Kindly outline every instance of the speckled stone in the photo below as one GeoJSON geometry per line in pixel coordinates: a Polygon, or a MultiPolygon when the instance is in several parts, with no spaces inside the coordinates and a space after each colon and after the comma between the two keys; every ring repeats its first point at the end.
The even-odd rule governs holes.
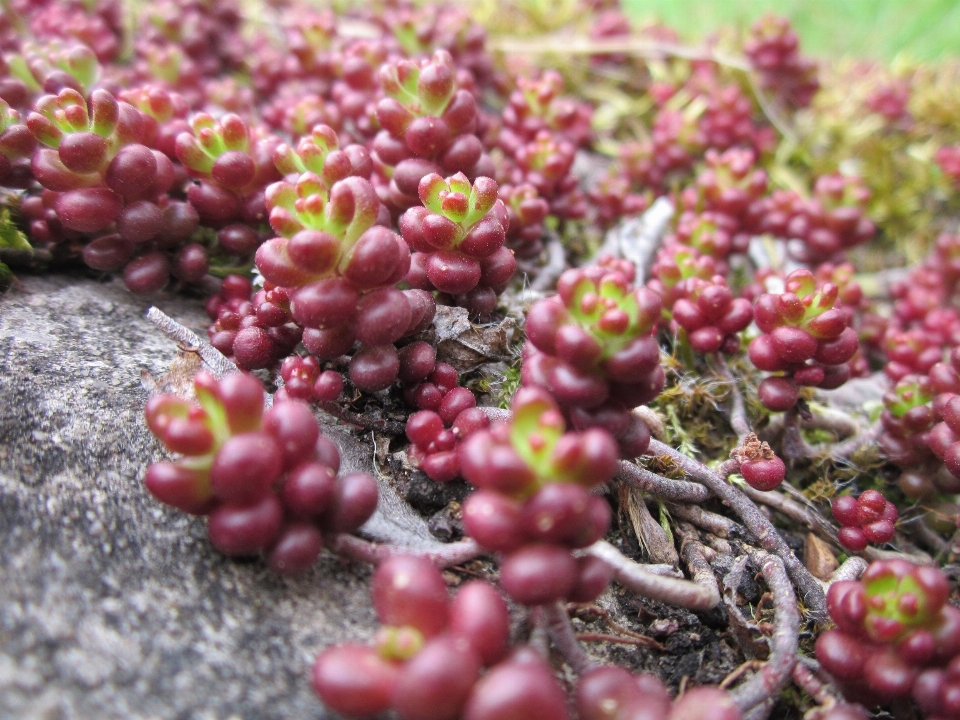
{"type": "Polygon", "coordinates": [[[309,670],[318,651],[329,643],[370,638],[376,620],[368,598],[369,569],[325,554],[313,569],[293,579],[277,578],[260,561],[236,562],[215,554],[206,540],[205,522],[160,505],[146,491],[141,481],[146,464],[163,453],[147,430],[141,411],[147,395],[140,382],[141,369],[160,376],[175,356],[175,347],[142,318],[150,301],[179,321],[200,331],[205,322],[200,303],[166,294],[146,300],[128,294],[118,282],[103,284],[77,277],[24,278],[23,287],[0,297],[0,717],[37,720],[170,718],[193,720],[328,718],[310,687],[309,670]]]}

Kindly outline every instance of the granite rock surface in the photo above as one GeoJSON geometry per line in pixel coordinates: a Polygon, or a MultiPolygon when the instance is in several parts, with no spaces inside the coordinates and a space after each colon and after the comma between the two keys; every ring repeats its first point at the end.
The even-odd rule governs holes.
{"type": "MultiPolygon", "coordinates": [[[[146,300],[130,295],[117,280],[104,284],[81,277],[25,278],[23,286],[0,297],[0,718],[51,720],[169,718],[193,720],[328,718],[309,685],[309,670],[318,651],[329,643],[370,638],[376,620],[368,598],[369,568],[325,554],[313,569],[293,579],[275,577],[260,561],[234,562],[215,553],[206,540],[205,522],[161,505],[148,494],[141,481],[146,464],[164,454],[145,426],[141,410],[148,394],[141,384],[141,370],[162,376],[176,355],[176,348],[142,317],[150,302],[199,332],[206,322],[199,302],[166,294],[146,300]]],[[[351,468],[362,464],[363,446],[356,444],[343,463],[351,468]]]]}

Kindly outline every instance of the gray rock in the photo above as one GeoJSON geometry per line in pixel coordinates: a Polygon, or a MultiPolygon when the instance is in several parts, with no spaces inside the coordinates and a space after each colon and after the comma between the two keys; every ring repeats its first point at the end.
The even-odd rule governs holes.
{"type": "MultiPolygon", "coordinates": [[[[146,464],[164,455],[143,422],[142,408],[147,396],[140,383],[140,371],[164,374],[176,349],[142,317],[149,303],[126,292],[120,283],[101,284],[80,278],[26,278],[23,289],[0,297],[0,718],[105,719],[168,718],[206,720],[327,717],[309,684],[310,667],[319,649],[337,642],[369,639],[376,621],[368,596],[369,568],[325,555],[311,571],[293,579],[277,578],[261,562],[232,562],[215,553],[206,540],[205,522],[158,504],[140,483],[146,464]]],[[[151,299],[172,317],[200,331],[206,322],[199,303],[169,295],[151,299]]],[[[358,464],[354,448],[349,464],[358,464]]]]}

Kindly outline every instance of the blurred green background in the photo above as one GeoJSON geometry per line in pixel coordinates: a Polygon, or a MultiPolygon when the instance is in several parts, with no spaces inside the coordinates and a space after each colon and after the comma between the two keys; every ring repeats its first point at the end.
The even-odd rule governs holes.
{"type": "Polygon", "coordinates": [[[835,57],[852,56],[861,58],[891,60],[900,53],[913,60],[934,60],[939,58],[960,56],[960,0],[621,0],[623,9],[633,17],[640,19],[659,19],[679,31],[684,39],[695,39],[724,25],[746,27],[767,10],[789,17],[801,38],[801,49],[809,54],[835,57]]]}

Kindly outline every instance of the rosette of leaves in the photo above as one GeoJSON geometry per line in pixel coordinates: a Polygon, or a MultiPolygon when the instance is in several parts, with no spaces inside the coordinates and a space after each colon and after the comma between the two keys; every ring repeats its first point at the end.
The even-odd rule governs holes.
{"type": "Polygon", "coordinates": [[[426,559],[398,554],[379,565],[372,579],[373,602],[380,624],[372,646],[345,644],[328,648],[319,655],[313,669],[313,687],[327,706],[348,718],[366,718],[391,709],[405,720],[462,718],[463,709],[484,668],[494,665],[507,654],[510,624],[507,604],[491,584],[478,580],[464,584],[452,600],[448,598],[446,584],[439,570],[426,559]]]}
{"type": "Polygon", "coordinates": [[[362,169],[357,165],[369,165],[369,157],[361,146],[351,145],[344,149],[340,148],[336,131],[328,125],[319,124],[314,126],[309,134],[299,140],[295,147],[281,143],[274,152],[273,161],[279,172],[286,176],[297,176],[306,172],[315,173],[328,187],[350,175],[362,175],[362,169]]]}
{"type": "Polygon", "coordinates": [[[666,245],[677,244],[692,247],[699,253],[710,257],[717,261],[720,269],[724,269],[726,259],[733,249],[733,239],[738,230],[738,222],[732,217],[723,213],[711,211],[696,212],[684,211],[679,217],[674,235],[666,241],[666,245]]]}
{"type": "Polygon", "coordinates": [[[669,244],[660,250],[651,269],[651,278],[646,285],[661,297],[664,314],[664,319],[669,319],[669,313],[676,302],[687,294],[687,285],[689,281],[696,279],[707,281],[718,274],[717,263],[711,255],[704,254],[695,248],[679,244],[669,244]]]}
{"type": "Polygon", "coordinates": [[[54,85],[59,88],[70,87],[84,94],[90,92],[100,75],[100,68],[96,55],[87,45],[79,43],[66,44],[55,41],[50,41],[41,46],[31,43],[25,43],[20,52],[7,56],[6,61],[10,76],[22,84],[21,93],[26,102],[42,92],[46,86],[54,85]]]}
{"type": "Polygon", "coordinates": [[[571,172],[576,152],[576,146],[558,134],[543,129],[533,139],[517,148],[514,157],[517,169],[510,181],[516,184],[528,183],[536,189],[539,195],[549,203],[551,214],[564,219],[576,219],[582,217],[586,211],[583,195],[579,188],[578,180],[571,172]]]}
{"type": "Polygon", "coordinates": [[[936,415],[932,406],[933,394],[932,384],[929,377],[911,374],[903,377],[883,397],[884,409],[881,414],[881,421],[884,431],[878,441],[879,446],[886,457],[902,467],[913,466],[930,460],[925,434],[932,428],[936,421],[936,415]]]}
{"type": "Polygon", "coordinates": [[[218,227],[240,217],[243,210],[243,198],[277,178],[279,174],[273,165],[272,152],[259,152],[253,130],[237,114],[229,113],[217,120],[207,113],[198,113],[189,121],[190,131],[181,133],[176,137],[175,154],[191,176],[202,181],[189,187],[188,198],[197,210],[203,222],[218,227]]]}
{"type": "Polygon", "coordinates": [[[788,236],[802,240],[804,244],[803,250],[797,253],[798,257],[811,265],[831,260],[845,251],[870,240],[876,232],[876,227],[865,214],[865,209],[871,194],[861,179],[837,174],[822,175],[816,181],[812,198],[800,204],[800,211],[792,218],[787,227],[788,236]]]}
{"type": "Polygon", "coordinates": [[[512,252],[503,246],[510,218],[502,201],[498,199],[496,182],[486,177],[479,177],[471,184],[465,175],[460,173],[445,179],[436,174],[427,175],[421,180],[418,191],[423,205],[409,209],[400,219],[402,237],[414,252],[407,281],[414,287],[429,291],[437,290],[454,296],[476,316],[489,314],[495,307],[496,295],[504,289],[516,267],[512,252]]]}
{"type": "Polygon", "coordinates": [[[461,172],[472,177],[482,174],[492,174],[488,158],[483,158],[483,144],[475,134],[477,115],[476,99],[467,89],[457,87],[457,70],[449,51],[437,50],[431,58],[420,62],[405,59],[382,65],[380,72],[380,85],[386,96],[377,103],[376,115],[382,129],[373,142],[373,152],[390,177],[390,201],[399,207],[408,208],[417,204],[418,187],[422,178],[430,173],[461,172]]]}
{"type": "MultiPolygon", "coordinates": [[[[756,166],[756,155],[752,150],[744,148],[732,148],[722,153],[712,149],[707,151],[704,158],[707,166],[697,177],[695,186],[684,193],[684,203],[689,209],[706,210],[722,213],[739,220],[742,224],[750,220],[745,216],[751,204],[757,201],[766,193],[768,180],[766,171],[756,166]]],[[[746,251],[744,247],[739,247],[734,250],[740,252],[746,251]]]]}
{"type": "Polygon", "coordinates": [[[753,318],[753,309],[748,299],[734,297],[724,278],[718,275],[707,281],[691,277],[685,284],[686,295],[675,302],[671,311],[672,323],[685,332],[693,350],[698,353],[712,353],[721,351],[727,354],[734,354],[740,350],[740,341],[738,334],[750,324],[753,318]]]}
{"type": "Polygon", "coordinates": [[[58,192],[55,205],[58,217],[64,227],[83,233],[95,232],[109,227],[120,215],[124,207],[141,200],[152,200],[168,191],[174,180],[174,168],[169,159],[161,153],[142,144],[141,127],[142,114],[130,104],[118,100],[106,90],[94,90],[87,99],[74,88],[65,88],[56,95],[45,95],[38,99],[25,123],[41,146],[33,153],[31,164],[33,175],[44,188],[58,192]]]}
{"type": "Polygon", "coordinates": [[[793,408],[798,398],[798,386],[810,386],[828,389],[839,387],[851,376],[847,363],[859,350],[859,340],[855,331],[850,327],[850,317],[839,304],[839,288],[832,283],[818,284],[814,275],[809,270],[796,270],[785,278],[786,292],[778,294],[767,293],[760,296],[754,305],[754,320],[763,334],[754,339],[749,346],[749,358],[758,369],[783,375],[764,379],[758,389],[760,400],[771,411],[784,411],[793,408]]]}
{"type": "Polygon", "coordinates": [[[209,516],[208,532],[212,545],[228,556],[247,556],[267,553],[269,565],[278,572],[296,572],[311,565],[323,547],[323,534],[352,532],[365,522],[376,508],[378,493],[375,479],[360,472],[338,477],[339,454],[333,442],[322,436],[315,417],[305,404],[294,401],[281,402],[264,412],[264,391],[258,380],[246,374],[231,374],[220,380],[203,371],[194,380],[195,403],[171,394],[156,395],[147,402],[145,412],[148,428],[179,459],[149,465],[144,482],[150,492],[162,502],[192,514],[209,516]]]}
{"type": "Polygon", "coordinates": [[[517,78],[517,88],[511,94],[507,105],[502,112],[504,129],[497,143],[512,155],[521,143],[534,139],[541,130],[552,131],[561,135],[578,147],[585,146],[591,135],[591,120],[593,112],[589,104],[562,95],[564,88],[563,76],[555,70],[547,70],[536,78],[517,78]]]}
{"type": "Polygon", "coordinates": [[[566,271],[558,281],[558,295],[538,302],[530,309],[527,319],[527,343],[524,348],[523,383],[547,389],[568,412],[575,428],[604,427],[616,438],[625,457],[635,457],[645,452],[649,439],[648,427],[629,411],[655,398],[663,388],[664,373],[660,363],[660,350],[654,332],[661,315],[661,300],[657,293],[645,287],[632,287],[635,270],[630,262],[605,259],[599,265],[566,271]]]}
{"type": "Polygon", "coordinates": [[[585,547],[602,538],[609,526],[611,511],[605,500],[589,493],[589,489],[610,479],[616,469],[618,447],[608,432],[596,427],[580,432],[567,432],[564,417],[555,400],[542,388],[524,387],[514,396],[512,421],[476,431],[459,447],[461,475],[479,489],[463,503],[464,530],[482,546],[493,551],[507,553],[501,565],[501,581],[506,592],[518,602],[533,605],[566,598],[576,602],[590,601],[603,591],[611,577],[607,567],[587,559],[577,560],[570,550],[585,547]]]}
{"type": "Polygon", "coordinates": [[[409,249],[400,236],[377,223],[381,206],[374,186],[366,179],[350,175],[329,188],[318,175],[306,171],[294,184],[284,181],[269,186],[266,196],[271,226],[281,235],[264,243],[257,251],[256,264],[266,280],[288,289],[293,320],[307,329],[302,340],[309,351],[324,361],[347,354],[358,339],[364,346],[351,358],[350,377],[364,391],[384,390],[397,376],[400,361],[392,343],[427,326],[433,317],[434,302],[429,293],[417,289],[401,291],[393,286],[405,277],[410,267],[409,249]]]}
{"type": "Polygon", "coordinates": [[[528,182],[520,185],[500,185],[499,196],[506,208],[509,222],[506,235],[506,245],[522,258],[537,257],[542,250],[543,223],[549,213],[549,205],[528,182]]]}
{"type": "MultiPolygon", "coordinates": [[[[349,175],[329,185],[316,173],[308,171],[299,175],[295,183],[281,181],[268,187],[266,197],[270,225],[280,236],[264,243],[257,253],[257,266],[266,279],[277,285],[290,288],[301,288],[325,279],[350,284],[355,289],[354,305],[361,291],[394,284],[405,276],[409,265],[409,251],[399,236],[376,223],[380,213],[380,203],[373,185],[366,179],[349,175]]],[[[298,317],[295,309],[295,318],[307,327],[322,327],[325,323],[321,320],[318,324],[305,314],[298,317]]],[[[339,174],[324,163],[320,171],[329,177],[339,174]]]]}
{"type": "Polygon", "coordinates": [[[957,691],[956,658],[960,652],[960,610],[947,603],[950,587],[947,579],[939,569],[932,566],[918,566],[902,560],[885,560],[872,563],[859,581],[843,581],[832,584],[827,595],[828,610],[837,627],[821,634],[816,643],[817,658],[826,670],[839,680],[847,693],[862,696],[867,692],[884,703],[912,695],[931,716],[942,716],[933,710],[951,706],[949,696],[957,691]]]}

